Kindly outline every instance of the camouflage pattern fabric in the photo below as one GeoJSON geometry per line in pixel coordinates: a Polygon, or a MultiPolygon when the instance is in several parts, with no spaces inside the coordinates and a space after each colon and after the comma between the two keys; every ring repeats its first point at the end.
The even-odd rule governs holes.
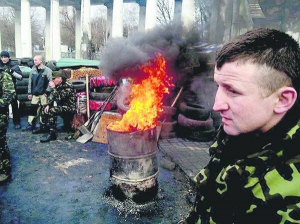
{"type": "Polygon", "coordinates": [[[41,117],[41,124],[44,125],[49,124],[50,129],[55,129],[57,125],[57,116],[59,115],[70,114],[75,114],[76,110],[76,93],[74,88],[71,84],[67,83],[66,83],[55,87],[52,91],[50,95],[50,99],[48,103],[50,107],[47,115],[44,111],[45,106],[43,107],[41,117]]]}
{"type": "Polygon", "coordinates": [[[8,107],[11,102],[15,97],[15,92],[14,85],[12,79],[12,78],[8,73],[4,72],[3,71],[0,75],[0,174],[9,175],[11,172],[10,154],[9,149],[7,143],[6,136],[9,118],[8,115],[8,107]]]}
{"type": "Polygon", "coordinates": [[[299,149],[300,143],[300,120],[297,124],[297,122],[283,133],[277,130],[268,134],[264,138],[255,141],[255,137],[235,139],[235,143],[221,128],[218,134],[217,139],[210,148],[210,152],[212,157],[208,165],[197,174],[194,179],[197,187],[197,193],[195,202],[193,208],[182,223],[228,223],[243,224],[247,223],[251,224],[260,223],[280,223],[284,224],[293,223],[300,223],[300,153],[299,149]]]}

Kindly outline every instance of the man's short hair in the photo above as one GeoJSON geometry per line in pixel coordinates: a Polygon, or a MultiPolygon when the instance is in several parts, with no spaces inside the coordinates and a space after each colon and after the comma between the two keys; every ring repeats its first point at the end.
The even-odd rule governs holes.
{"type": "Polygon", "coordinates": [[[245,33],[226,43],[217,51],[215,64],[217,69],[220,69],[225,63],[238,61],[241,62],[249,62],[261,66],[262,73],[257,75],[258,79],[258,83],[264,87],[266,92],[270,94],[284,85],[292,85],[299,94],[300,82],[300,51],[299,44],[290,36],[284,32],[273,29],[261,28],[258,29],[254,29],[245,33]]]}
{"type": "Polygon", "coordinates": [[[43,63],[44,63],[44,56],[39,54],[37,55],[35,55],[34,58],[36,57],[40,58],[43,63]]]}

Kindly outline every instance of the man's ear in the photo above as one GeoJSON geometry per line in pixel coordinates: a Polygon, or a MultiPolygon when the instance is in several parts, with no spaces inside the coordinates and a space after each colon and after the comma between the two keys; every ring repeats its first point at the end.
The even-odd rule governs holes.
{"type": "Polygon", "coordinates": [[[277,89],[278,97],[278,101],[276,104],[274,108],[274,112],[278,114],[287,112],[287,111],[291,109],[295,103],[297,98],[297,94],[296,90],[292,87],[283,86],[285,87],[281,87],[278,91],[277,89]]]}

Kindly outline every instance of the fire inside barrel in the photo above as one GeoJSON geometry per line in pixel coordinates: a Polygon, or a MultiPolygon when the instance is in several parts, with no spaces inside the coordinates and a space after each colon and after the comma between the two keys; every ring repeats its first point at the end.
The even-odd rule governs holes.
{"type": "Polygon", "coordinates": [[[160,53],[155,59],[140,67],[143,72],[147,74],[147,78],[137,84],[133,84],[130,96],[131,98],[129,110],[124,114],[121,120],[109,124],[107,128],[108,150],[111,162],[110,177],[114,194],[124,198],[130,198],[136,202],[144,202],[154,198],[157,194],[158,186],[157,180],[158,174],[158,166],[156,154],[157,152],[157,133],[156,128],[158,121],[158,115],[163,111],[163,105],[162,101],[165,93],[169,93],[168,87],[172,86],[171,82],[172,78],[168,77],[166,70],[166,60],[160,53]]]}

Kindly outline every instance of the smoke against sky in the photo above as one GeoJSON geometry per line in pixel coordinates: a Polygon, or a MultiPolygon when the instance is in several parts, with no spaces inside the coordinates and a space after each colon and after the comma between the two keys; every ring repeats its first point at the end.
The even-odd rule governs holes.
{"type": "Polygon", "coordinates": [[[100,57],[100,68],[106,76],[113,76],[116,72],[143,64],[152,59],[155,58],[158,53],[161,53],[166,59],[170,61],[175,60],[179,53],[179,44],[183,42],[183,36],[181,33],[181,29],[174,27],[157,27],[151,31],[143,32],[137,32],[134,36],[127,38],[121,38],[109,39],[100,57]]]}

